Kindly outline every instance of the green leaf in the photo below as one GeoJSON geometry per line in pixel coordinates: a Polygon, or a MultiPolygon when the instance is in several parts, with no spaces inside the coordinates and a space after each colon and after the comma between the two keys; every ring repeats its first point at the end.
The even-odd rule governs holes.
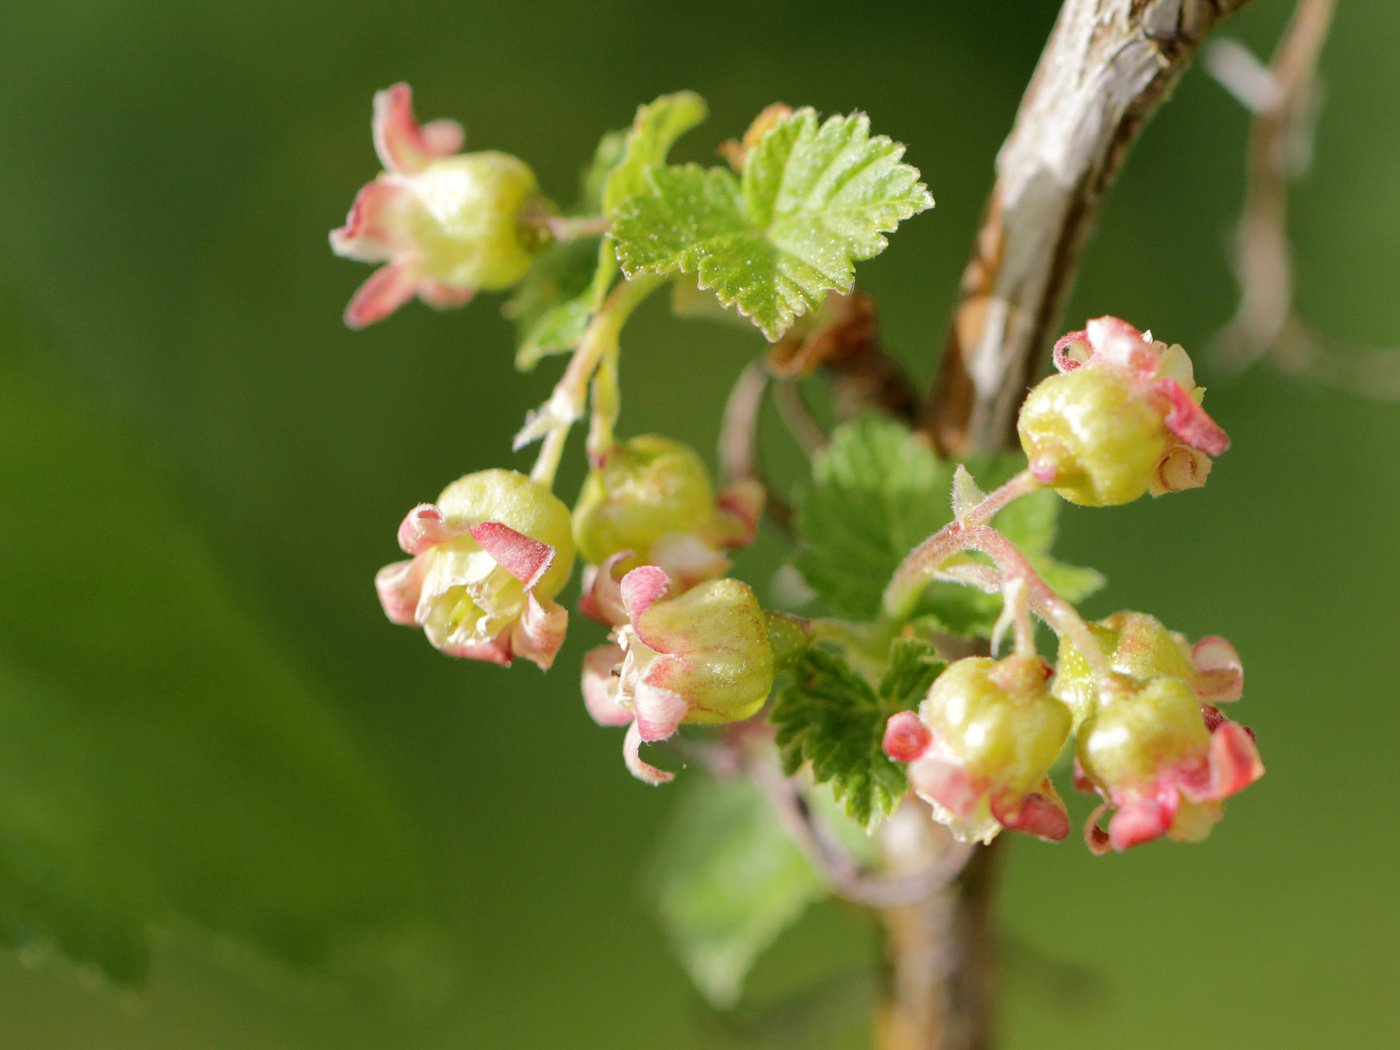
{"type": "MultiPolygon", "coordinates": [[[[506,307],[506,314],[516,322],[517,368],[529,371],[543,356],[570,350],[578,343],[618,273],[612,241],[599,237],[585,237],[553,244],[540,255],[506,307]]],[[[663,96],[638,109],[632,128],[605,133],[599,142],[592,161],[582,174],[578,200],[568,213],[574,216],[608,215],[619,203],[643,187],[645,170],[664,161],[669,148],[679,136],[706,117],[704,100],[690,91],[663,96]]]]}
{"type": "Polygon", "coordinates": [[[647,879],[666,932],[699,990],[717,1007],[730,1007],[740,998],[743,982],[759,955],[814,902],[828,895],[826,884],[791,840],[764,799],[750,781],[738,778],[721,782],[696,781],[678,801],[668,829],[658,844],[647,879]]]}
{"type": "Polygon", "coordinates": [[[906,769],[886,756],[881,745],[887,720],[894,713],[915,708],[944,666],[928,643],[916,639],[897,639],[893,644],[877,691],[837,653],[821,647],[808,650],[794,671],[794,682],[780,693],[770,717],[777,728],[776,740],[788,776],[810,763],[813,779],[819,783],[830,782],[836,799],[844,803],[847,814],[868,829],[891,812],[907,789],[906,769]]]}
{"type": "Polygon", "coordinates": [[[770,340],[776,340],[795,318],[818,305],[829,291],[850,291],[856,262],[880,254],[898,223],[933,205],[916,169],[900,162],[905,148],[883,136],[871,136],[866,115],[833,116],[821,124],[811,108],[796,111],[775,125],[750,152],[741,179],[725,168],[652,168],[636,196],[620,210],[612,232],[618,260],[629,277],[642,273],[697,275],[700,287],[713,290],[720,302],[751,319],[770,340]]]}
{"type": "Polygon", "coordinates": [[[595,237],[555,243],[537,259],[509,302],[506,313],[516,322],[516,367],[523,371],[531,369],[546,355],[571,350],[582,337],[594,312],[593,282],[598,271],[599,240],[595,237]]]}
{"type": "Polygon", "coordinates": [[[150,930],[173,923],[201,927],[290,964],[320,968],[393,939],[422,905],[413,852],[377,763],[287,652],[287,644],[257,626],[144,447],[4,347],[0,407],[1,538],[5,549],[23,555],[0,560],[0,941],[19,949],[52,948],[121,982],[139,981],[148,964],[150,930]]]}
{"type": "Polygon", "coordinates": [[[795,564],[818,597],[835,612],[859,622],[880,617],[884,587],[909,550],[951,520],[949,493],[953,469],[903,425],[887,417],[869,416],[836,428],[827,447],[814,458],[812,483],[798,493],[797,533],[801,546],[795,564]]]}

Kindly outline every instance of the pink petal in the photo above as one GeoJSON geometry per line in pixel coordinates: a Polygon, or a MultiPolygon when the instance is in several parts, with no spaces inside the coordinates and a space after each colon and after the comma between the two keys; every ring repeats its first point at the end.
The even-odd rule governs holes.
{"type": "Polygon", "coordinates": [[[397,539],[402,550],[413,555],[421,554],[439,544],[447,542],[466,534],[470,529],[466,526],[449,526],[442,511],[436,505],[425,503],[417,506],[406,515],[398,530],[397,539]]]}
{"type": "Polygon", "coordinates": [[[673,691],[655,686],[643,680],[637,684],[632,698],[636,717],[636,727],[643,741],[654,742],[667,739],[675,733],[689,710],[689,704],[681,695],[673,691]]]}
{"type": "Polygon", "coordinates": [[[539,600],[532,591],[527,591],[525,608],[511,632],[511,643],[514,654],[534,663],[543,670],[548,670],[563,643],[566,634],[568,614],[563,607],[549,599],[539,600]]]}
{"type": "Polygon", "coordinates": [[[1231,643],[1221,636],[1207,636],[1200,639],[1193,648],[1191,657],[1197,673],[1196,690],[1203,700],[1213,703],[1231,702],[1239,699],[1243,690],[1243,667],[1239,655],[1231,643]]]}
{"type": "Polygon", "coordinates": [[[891,716],[888,720],[882,743],[883,750],[893,761],[910,762],[920,757],[932,743],[932,733],[913,711],[902,711],[891,716]]]}
{"type": "Polygon", "coordinates": [[[639,753],[642,740],[638,726],[634,721],[629,727],[625,736],[623,752],[625,764],[634,777],[648,784],[657,785],[667,783],[674,779],[674,774],[660,770],[642,760],[639,753]]]}
{"type": "Polygon", "coordinates": [[[375,575],[375,586],[385,614],[391,622],[401,625],[416,625],[415,612],[420,597],[424,571],[422,562],[417,558],[407,561],[395,562],[380,569],[375,575]]]}
{"type": "Polygon", "coordinates": [[[1060,841],[1068,836],[1070,828],[1069,816],[1063,802],[1049,794],[1033,793],[1024,798],[1013,812],[1005,813],[993,804],[993,815],[1008,829],[1030,834],[1048,841],[1060,841]]]}
{"type": "Polygon", "coordinates": [[[457,152],[463,145],[464,133],[459,124],[445,120],[433,122],[421,128],[413,114],[411,90],[407,83],[399,83],[376,94],[374,99],[373,136],[376,152],[386,170],[411,174],[423,170],[433,159],[457,152]]]}
{"type": "Polygon", "coordinates": [[[1228,436],[1192,398],[1182,386],[1173,379],[1161,378],[1152,383],[1153,390],[1168,400],[1170,408],[1165,420],[1166,427],[1183,442],[1213,456],[1219,456],[1229,448],[1230,442],[1228,436]]]}
{"type": "Polygon", "coordinates": [[[462,306],[470,302],[476,295],[476,288],[458,288],[436,280],[424,280],[418,285],[417,292],[419,299],[434,309],[443,310],[462,306]]]}
{"type": "Polygon", "coordinates": [[[344,314],[344,321],[351,329],[360,329],[385,318],[414,296],[418,279],[415,268],[408,261],[388,263],[376,270],[360,287],[353,296],[344,314]]]}
{"type": "Polygon", "coordinates": [[[670,584],[669,578],[664,571],[653,565],[645,565],[632,570],[623,577],[620,585],[622,601],[628,617],[634,625],[650,606],[665,594],[670,584]]]}
{"type": "Polygon", "coordinates": [[[362,188],[354,199],[344,227],[331,231],[330,240],[333,251],[338,255],[368,262],[384,262],[413,247],[414,241],[407,231],[407,216],[412,210],[421,206],[414,194],[402,185],[380,178],[362,188]]]}
{"type": "Polygon", "coordinates": [[[1086,332],[1081,330],[1068,333],[1057,340],[1053,347],[1052,356],[1055,367],[1062,373],[1070,372],[1080,367],[1092,354],[1092,348],[1088,346],[1086,332]]]}
{"type": "Polygon", "coordinates": [[[492,559],[529,590],[535,586],[552,565],[556,552],[552,546],[533,539],[499,522],[484,522],[470,527],[471,536],[492,559]]]}
{"type": "Polygon", "coordinates": [[[633,713],[616,702],[613,683],[617,680],[613,672],[624,659],[623,651],[617,645],[604,645],[590,650],[584,657],[582,680],[582,690],[585,706],[590,716],[598,725],[605,726],[625,725],[633,721],[633,713]]]}
{"type": "Polygon", "coordinates": [[[1156,374],[1160,360],[1151,342],[1145,340],[1143,333],[1132,325],[1116,317],[1106,316],[1086,322],[1086,336],[1095,353],[1105,359],[1126,367],[1149,379],[1156,374]]]}

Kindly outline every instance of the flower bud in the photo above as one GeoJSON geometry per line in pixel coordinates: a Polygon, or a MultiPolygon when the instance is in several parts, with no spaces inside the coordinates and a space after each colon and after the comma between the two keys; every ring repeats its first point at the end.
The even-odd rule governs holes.
{"type": "Polygon", "coordinates": [[[890,718],[883,747],[892,759],[909,762],[909,778],[914,791],[932,807],[935,817],[961,840],[988,842],[1004,828],[1023,831],[1049,839],[1063,839],[1069,830],[1068,814],[1048,778],[1048,771],[1069,736],[1071,713],[1047,691],[1048,667],[1039,657],[1014,656],[999,661],[980,656],[956,661],[936,679],[917,714],[906,711],[890,718]]]}
{"type": "MultiPolygon", "coordinates": [[[[1181,633],[1170,631],[1149,614],[1124,610],[1089,626],[1113,670],[1132,679],[1144,680],[1158,676],[1171,676],[1186,682],[1202,703],[1213,704],[1237,700],[1243,691],[1243,668],[1231,643],[1219,636],[1207,636],[1192,646],[1181,633]]],[[[1072,709],[1076,726],[1092,713],[1097,703],[1097,684],[1087,660],[1068,641],[1062,638],[1052,693],[1072,709]]]]}
{"type": "Polygon", "coordinates": [[[632,570],[620,581],[621,600],[629,620],[615,632],[616,644],[595,650],[586,660],[583,687],[589,713],[602,725],[632,721],[623,751],[628,766],[636,777],[654,785],[673,778],[639,758],[640,743],[667,740],[682,723],[709,724],[737,721],[755,715],[770,694],[775,672],[767,619],[750,587],[734,579],[707,581],[674,597],[666,597],[672,583],[661,569],[648,565],[632,570]]]}
{"type": "Polygon", "coordinates": [[[1084,331],[1071,333],[1056,343],[1054,361],[1061,373],[1039,383],[1022,405],[1017,430],[1036,479],[1075,503],[1096,506],[1129,503],[1149,491],[1154,495],[1203,485],[1210,469],[1211,457],[1227,450],[1229,438],[1199,406],[1204,390],[1195,386],[1190,359],[1180,346],[1168,346],[1115,317],[1092,319],[1084,331]]]}
{"type": "Polygon", "coordinates": [[[544,487],[513,471],[492,469],[462,477],[444,489],[437,504],[422,504],[409,513],[399,529],[400,547],[414,558],[387,566],[376,575],[376,584],[385,613],[393,622],[421,626],[432,644],[449,655],[509,665],[517,655],[547,669],[563,640],[568,614],[552,600],[568,579],[574,556],[568,508],[544,487]]]}
{"type": "Polygon", "coordinates": [[[410,87],[400,84],[376,94],[373,128],[376,149],[386,170],[358,193],[344,227],[331,232],[331,244],[336,254],[368,262],[385,262],[356,293],[346,311],[346,322],[356,329],[387,316],[414,295],[437,309],[464,304],[478,291],[507,288],[522,278],[546,239],[530,229],[527,219],[546,207],[531,169],[516,157],[498,152],[458,154],[465,139],[461,127],[452,121],[437,121],[421,127],[412,114],[410,87]]]}
{"type": "Polygon", "coordinates": [[[1138,682],[1120,678],[1080,729],[1077,746],[1079,773],[1106,801],[1086,828],[1089,845],[1095,852],[1120,851],[1165,835],[1177,841],[1194,841],[1205,838],[1222,813],[1221,801],[1257,780],[1265,772],[1249,732],[1210,709],[1214,716],[1208,724],[1196,693],[1183,678],[1165,675],[1138,682]],[[1110,807],[1117,808],[1105,831],[1097,826],[1097,816],[1110,807]]]}
{"type": "Polygon", "coordinates": [[[762,490],[743,485],[724,490],[717,501],[707,472],[699,456],[686,445],[658,435],[644,435],[616,444],[587,477],[574,512],[574,537],[584,560],[599,566],[621,552],[618,568],[622,573],[645,563],[661,567],[681,589],[724,573],[729,563],[719,549],[751,543],[762,503],[762,490]]]}

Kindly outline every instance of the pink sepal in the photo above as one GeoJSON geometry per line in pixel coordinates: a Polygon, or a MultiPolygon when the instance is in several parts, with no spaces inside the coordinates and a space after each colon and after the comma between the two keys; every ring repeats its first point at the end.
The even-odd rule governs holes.
{"type": "Polygon", "coordinates": [[[668,739],[676,732],[689,710],[689,704],[681,695],[671,690],[656,685],[644,679],[635,686],[633,697],[637,729],[643,741],[652,742],[668,739]]]}
{"type": "Polygon", "coordinates": [[[1231,643],[1223,637],[1211,635],[1201,638],[1192,649],[1192,659],[1197,675],[1195,690],[1202,699],[1213,704],[1238,700],[1242,694],[1244,677],[1242,663],[1237,652],[1231,643]]]}
{"type": "Polygon", "coordinates": [[[513,654],[534,663],[543,670],[549,670],[566,636],[568,613],[563,607],[549,599],[539,600],[532,591],[527,591],[525,608],[511,632],[513,654]]]}
{"type": "Polygon", "coordinates": [[[1219,801],[1238,793],[1263,776],[1265,770],[1256,745],[1248,730],[1226,719],[1212,734],[1209,753],[1209,784],[1206,791],[1198,795],[1186,784],[1181,785],[1183,793],[1194,802],[1219,801]]]}
{"type": "Polygon", "coordinates": [[[425,503],[417,506],[406,515],[399,528],[397,537],[400,548],[406,553],[417,556],[438,545],[458,538],[468,533],[470,527],[448,525],[442,510],[433,504],[425,503]]]}
{"type": "Polygon", "coordinates": [[[624,658],[622,650],[616,645],[608,644],[591,649],[584,657],[582,677],[582,691],[586,709],[593,721],[601,726],[621,726],[633,722],[634,714],[614,699],[616,677],[613,673],[624,658]]]}
{"type": "Polygon", "coordinates": [[[1152,383],[1153,390],[1168,401],[1170,407],[1165,419],[1165,425],[1173,434],[1187,445],[1216,457],[1228,450],[1230,443],[1228,436],[1178,382],[1168,378],[1159,378],[1152,383]]]}
{"type": "Polygon", "coordinates": [[[500,522],[487,521],[470,527],[469,531],[473,539],[499,565],[529,590],[535,587],[552,565],[556,552],[551,545],[535,540],[500,522]]]}
{"type": "Polygon", "coordinates": [[[587,617],[608,627],[619,627],[629,621],[623,601],[620,584],[615,575],[615,567],[632,556],[632,551],[621,551],[611,556],[600,566],[590,566],[585,570],[579,609],[587,617]]]}
{"type": "Polygon", "coordinates": [[[337,255],[367,262],[384,262],[413,247],[413,239],[405,234],[407,213],[421,206],[414,194],[405,187],[381,177],[363,187],[354,200],[344,226],[331,232],[330,241],[333,250],[337,255]]]}
{"type": "Polygon", "coordinates": [[[909,766],[909,776],[911,785],[920,796],[941,806],[959,819],[971,819],[978,809],[981,794],[963,769],[940,758],[931,753],[927,753],[909,766]]]}
{"type": "Polygon", "coordinates": [[[653,603],[660,599],[667,591],[670,582],[666,572],[653,565],[644,565],[630,571],[623,578],[620,585],[622,602],[628,618],[636,626],[639,619],[653,603]]]}
{"type": "Polygon", "coordinates": [[[1159,838],[1170,829],[1178,807],[1180,797],[1174,786],[1166,785],[1154,795],[1135,797],[1119,807],[1108,823],[1108,836],[1111,847],[1119,853],[1130,848],[1159,838]]]}
{"type": "Polygon", "coordinates": [[[410,174],[423,170],[432,160],[459,152],[464,145],[465,135],[460,124],[449,120],[439,120],[420,126],[413,112],[411,88],[405,83],[399,83],[377,93],[374,98],[373,137],[375,149],[385,170],[410,174]]]}
{"type": "Polygon", "coordinates": [[[1061,841],[1069,835],[1070,821],[1066,807],[1047,778],[1041,791],[1027,795],[1013,811],[1005,812],[993,800],[992,813],[1006,829],[1027,833],[1048,841],[1061,841]]]}
{"type": "Polygon", "coordinates": [[[1092,354],[1092,348],[1088,345],[1086,331],[1081,330],[1068,333],[1055,342],[1052,353],[1053,363],[1059,372],[1065,373],[1075,370],[1085,363],[1092,354]]]}
{"type": "Polygon", "coordinates": [[[459,307],[472,301],[476,294],[476,288],[458,288],[438,280],[426,279],[418,283],[417,294],[419,299],[434,309],[443,310],[459,307]]]}
{"type": "Polygon", "coordinates": [[[643,741],[637,722],[633,722],[629,727],[625,736],[623,752],[625,764],[634,777],[648,784],[657,785],[668,783],[674,779],[674,774],[659,769],[647,763],[640,758],[640,746],[643,741]]]}
{"type": "Polygon", "coordinates": [[[414,296],[418,279],[417,271],[409,261],[401,260],[381,266],[357,289],[346,309],[343,320],[351,329],[360,329],[385,318],[414,296]]]}
{"type": "Polygon", "coordinates": [[[901,711],[891,716],[888,720],[882,743],[883,750],[893,760],[903,762],[911,762],[917,759],[927,751],[932,742],[932,733],[914,711],[901,711]]]}
{"type": "Polygon", "coordinates": [[[513,660],[508,630],[489,642],[472,645],[443,647],[440,651],[451,657],[492,663],[506,667],[510,666],[513,660]]]}
{"type": "Polygon", "coordinates": [[[1145,378],[1150,378],[1156,375],[1159,365],[1159,355],[1141,330],[1121,319],[1109,315],[1086,322],[1085,336],[1095,355],[1125,367],[1145,378]]]}
{"type": "Polygon", "coordinates": [[[730,560],[700,537],[692,533],[673,533],[659,538],[652,544],[650,555],[652,563],[670,577],[677,593],[690,589],[700,583],[723,576],[730,567],[730,560]]]}
{"type": "Polygon", "coordinates": [[[418,558],[405,561],[395,562],[380,569],[375,576],[376,591],[386,616],[392,622],[399,625],[411,626],[416,623],[415,613],[420,598],[425,568],[423,561],[418,558]]]}

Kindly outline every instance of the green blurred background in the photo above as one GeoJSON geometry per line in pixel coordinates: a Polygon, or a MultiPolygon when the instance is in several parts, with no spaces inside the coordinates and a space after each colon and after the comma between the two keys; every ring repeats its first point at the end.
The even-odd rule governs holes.
{"type": "MultiPolygon", "coordinates": [[[[0,954],[0,1047],[863,1047],[874,980],[874,931],[856,911],[821,906],[761,962],[738,1014],[713,1014],[691,989],[638,891],[639,872],[675,793],[641,788],[621,767],[618,736],[587,721],[570,671],[594,635],[576,629],[555,675],[453,663],[382,619],[370,583],[404,510],[465,471],[510,463],[509,436],[557,375],[557,362],[518,377],[497,300],[441,316],[416,305],[364,334],[342,328],[340,310],[367,269],[331,257],[325,236],[377,168],[367,131],[371,93],[401,78],[413,82],[421,115],[462,118],[472,146],[519,153],[562,200],[599,135],[658,93],[689,86],[709,98],[713,116],[678,152],[698,160],[773,99],[870,113],[877,129],[905,141],[939,201],[861,274],[881,303],[887,340],[921,377],[929,373],[1001,142],[1056,4],[394,3],[11,0],[0,52],[0,937],[21,947],[0,954]]],[[[1399,411],[1259,369],[1231,379],[1206,358],[1197,369],[1235,443],[1204,492],[1065,518],[1064,557],[1105,570],[1111,583],[1086,611],[1146,608],[1186,634],[1227,633],[1244,656],[1250,683],[1237,717],[1257,729],[1269,770],[1206,843],[1094,860],[1078,845],[1011,844],[1003,889],[1006,1047],[1385,1047],[1400,1030],[1397,985],[1395,690],[1399,411]]],[[[1197,68],[1150,128],[1111,197],[1069,317],[1112,312],[1196,348],[1229,316],[1235,294],[1224,251],[1241,195],[1246,113],[1197,68]]],[[[1323,61],[1327,92],[1314,169],[1295,197],[1302,307],[1315,323],[1348,343],[1395,344],[1400,263],[1400,66],[1377,58],[1400,24],[1393,5],[1344,3],[1323,61]]],[[[724,390],[762,342],[734,328],[678,324],[651,307],[627,331],[624,430],[662,429],[709,448],[724,390]]],[[[1226,30],[1267,53],[1292,5],[1260,0],[1226,30]]],[[[760,579],[778,564],[770,541],[744,563],[760,579]]]]}

